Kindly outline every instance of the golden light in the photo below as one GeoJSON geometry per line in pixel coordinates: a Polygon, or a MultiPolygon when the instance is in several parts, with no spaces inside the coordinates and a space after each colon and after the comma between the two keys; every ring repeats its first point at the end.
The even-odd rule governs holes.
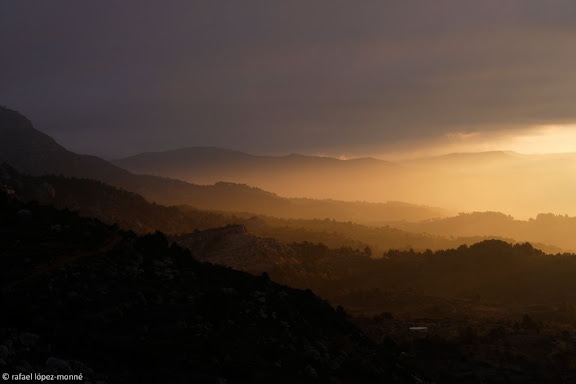
{"type": "Polygon", "coordinates": [[[489,130],[451,131],[436,139],[422,141],[418,142],[410,141],[403,143],[396,143],[394,148],[385,149],[385,153],[378,157],[394,160],[398,160],[431,156],[437,156],[450,153],[482,152],[491,151],[510,151],[522,154],[533,154],[576,153],[576,122],[575,124],[534,126],[523,129],[489,130]]]}
{"type": "Polygon", "coordinates": [[[576,152],[576,125],[549,125],[536,128],[522,134],[510,137],[501,144],[505,149],[526,154],[564,153],[571,152],[576,152]]]}

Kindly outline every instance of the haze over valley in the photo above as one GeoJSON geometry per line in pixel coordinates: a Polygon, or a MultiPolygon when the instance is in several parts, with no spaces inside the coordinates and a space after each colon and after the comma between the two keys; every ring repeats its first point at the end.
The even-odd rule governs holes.
{"type": "Polygon", "coordinates": [[[576,383],[576,69],[576,5],[566,0],[456,1],[383,0],[378,2],[245,0],[241,2],[128,0],[116,3],[0,1],[0,309],[0,369],[3,381],[42,380],[95,383],[301,384],[444,383],[576,383]]]}
{"type": "MultiPolygon", "coordinates": [[[[252,185],[285,197],[305,197],[309,198],[375,202],[401,201],[413,204],[441,207],[452,212],[497,211],[522,219],[534,218],[538,213],[548,213],[576,215],[576,207],[572,198],[576,193],[576,153],[526,155],[504,151],[448,154],[441,156],[392,162],[371,158],[341,159],[293,154],[286,156],[256,156],[230,150],[196,147],[165,152],[147,153],[113,161],[117,165],[136,173],[143,173],[176,178],[194,183],[207,184],[223,181],[252,185]]],[[[368,219],[358,218],[365,223],[368,219]]]]}

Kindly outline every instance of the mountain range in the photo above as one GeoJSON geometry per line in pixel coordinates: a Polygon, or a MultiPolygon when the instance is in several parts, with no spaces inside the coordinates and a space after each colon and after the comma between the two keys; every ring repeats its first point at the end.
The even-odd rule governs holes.
{"type": "MultiPolygon", "coordinates": [[[[177,234],[231,224],[244,224],[251,233],[278,238],[287,243],[312,239],[335,247],[344,246],[362,247],[369,244],[378,253],[390,248],[438,249],[476,242],[486,238],[499,238],[510,242],[529,241],[550,253],[576,249],[576,244],[572,241],[573,219],[567,216],[541,215],[536,220],[520,221],[503,214],[479,213],[449,217],[449,212],[441,209],[398,202],[376,203],[280,197],[276,194],[242,184],[219,182],[212,185],[198,185],[164,177],[134,174],[97,157],[76,154],[65,149],[48,136],[34,129],[30,121],[17,112],[0,107],[0,133],[4,139],[0,143],[0,158],[23,172],[34,175],[53,174],[94,179],[131,192],[131,195],[88,180],[83,181],[53,176],[33,181],[4,168],[0,169],[6,181],[11,178],[21,184],[39,184],[27,192],[20,190],[26,201],[42,201],[47,199],[58,207],[72,209],[89,216],[95,216],[109,223],[119,223],[125,228],[144,233],[159,229],[172,234],[177,234]],[[188,205],[185,209],[168,208],[161,205],[188,205]],[[51,194],[50,187],[59,190],[55,199],[51,194]],[[352,223],[372,224],[373,228],[352,223]],[[255,215],[261,215],[257,220],[250,220],[255,215]],[[221,213],[201,211],[197,209],[217,211],[221,213]],[[147,202],[161,204],[155,206],[147,202]]],[[[476,172],[484,163],[484,173],[489,173],[495,164],[506,164],[526,170],[529,162],[542,165],[542,161],[554,161],[572,158],[569,154],[534,157],[502,152],[488,152],[479,154],[455,154],[414,161],[420,167],[442,167],[459,173],[477,163],[476,172]]],[[[343,160],[293,155],[267,159],[278,164],[318,163],[323,167],[358,167],[365,163],[398,169],[403,167],[373,159],[343,160]]],[[[182,151],[187,154],[200,153],[196,167],[199,171],[204,163],[210,169],[215,154],[222,154],[223,158],[245,158],[244,167],[247,162],[263,163],[263,157],[246,155],[239,152],[197,148],[182,151]]],[[[419,190],[420,195],[425,195],[427,190],[419,190]]]]}
{"type": "MultiPolygon", "coordinates": [[[[362,158],[343,160],[330,157],[310,156],[295,154],[283,156],[258,156],[226,149],[210,147],[191,147],[164,152],[146,153],[112,161],[112,163],[134,172],[171,177],[196,183],[207,184],[223,181],[249,184],[289,196],[311,197],[319,194],[310,192],[314,186],[331,185],[338,179],[340,188],[348,189],[349,186],[358,183],[366,184],[366,179],[380,175],[384,172],[393,173],[400,170],[396,164],[372,158],[362,158]]],[[[326,191],[322,198],[335,198],[326,191]]]]}
{"type": "MultiPolygon", "coordinates": [[[[151,202],[167,205],[190,205],[198,208],[255,213],[294,218],[329,218],[347,221],[363,221],[372,222],[386,220],[408,220],[412,221],[447,216],[447,211],[437,208],[395,202],[385,203],[369,203],[337,201],[324,201],[309,199],[288,199],[249,185],[226,182],[217,182],[211,185],[200,185],[165,177],[135,174],[97,157],[77,154],[67,150],[48,136],[34,128],[29,120],[15,111],[0,106],[0,135],[3,139],[0,143],[0,160],[13,166],[20,171],[33,175],[59,174],[70,177],[95,179],[139,194],[151,202]]],[[[210,163],[206,158],[197,166],[210,168],[210,163]]]]}
{"type": "MultiPolygon", "coordinates": [[[[342,160],[337,158],[299,155],[275,156],[259,156],[218,148],[189,147],[170,151],[140,154],[112,162],[130,171],[181,179],[193,183],[212,183],[218,181],[244,183],[264,189],[285,197],[306,197],[318,199],[352,200],[374,202],[401,201],[422,205],[443,207],[451,212],[498,211],[524,219],[535,216],[539,213],[550,213],[576,215],[576,206],[571,198],[576,192],[576,153],[527,155],[506,151],[495,151],[472,153],[455,153],[439,156],[391,162],[372,158],[363,158],[342,160]]],[[[372,216],[363,222],[374,222],[372,216]]]]}

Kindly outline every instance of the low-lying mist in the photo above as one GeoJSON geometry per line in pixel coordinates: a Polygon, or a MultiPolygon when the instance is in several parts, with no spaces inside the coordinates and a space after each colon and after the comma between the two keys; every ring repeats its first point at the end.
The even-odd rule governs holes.
{"type": "Polygon", "coordinates": [[[400,201],[415,204],[441,207],[454,212],[493,211],[501,212],[519,219],[527,219],[545,213],[576,215],[576,204],[573,198],[576,194],[576,154],[524,155],[511,152],[490,152],[454,154],[395,163],[371,158],[343,160],[333,158],[292,155],[280,157],[253,156],[238,152],[201,148],[189,148],[176,151],[140,155],[116,161],[118,165],[135,172],[148,173],[182,179],[193,183],[210,184],[220,181],[243,183],[276,193],[280,196],[375,202],[400,201]]]}

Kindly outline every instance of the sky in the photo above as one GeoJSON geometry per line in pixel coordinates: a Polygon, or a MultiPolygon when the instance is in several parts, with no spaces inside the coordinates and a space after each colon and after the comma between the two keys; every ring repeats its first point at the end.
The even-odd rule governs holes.
{"type": "Polygon", "coordinates": [[[530,153],[576,151],[576,2],[569,0],[452,0],[418,1],[414,0],[346,1],[336,0],[244,1],[153,1],[147,0],[112,2],[65,0],[46,1],[0,0],[0,103],[23,113],[40,129],[71,150],[113,158],[144,152],[191,146],[215,146],[262,154],[304,153],[337,156],[403,157],[461,151],[508,150],[530,153]]]}

